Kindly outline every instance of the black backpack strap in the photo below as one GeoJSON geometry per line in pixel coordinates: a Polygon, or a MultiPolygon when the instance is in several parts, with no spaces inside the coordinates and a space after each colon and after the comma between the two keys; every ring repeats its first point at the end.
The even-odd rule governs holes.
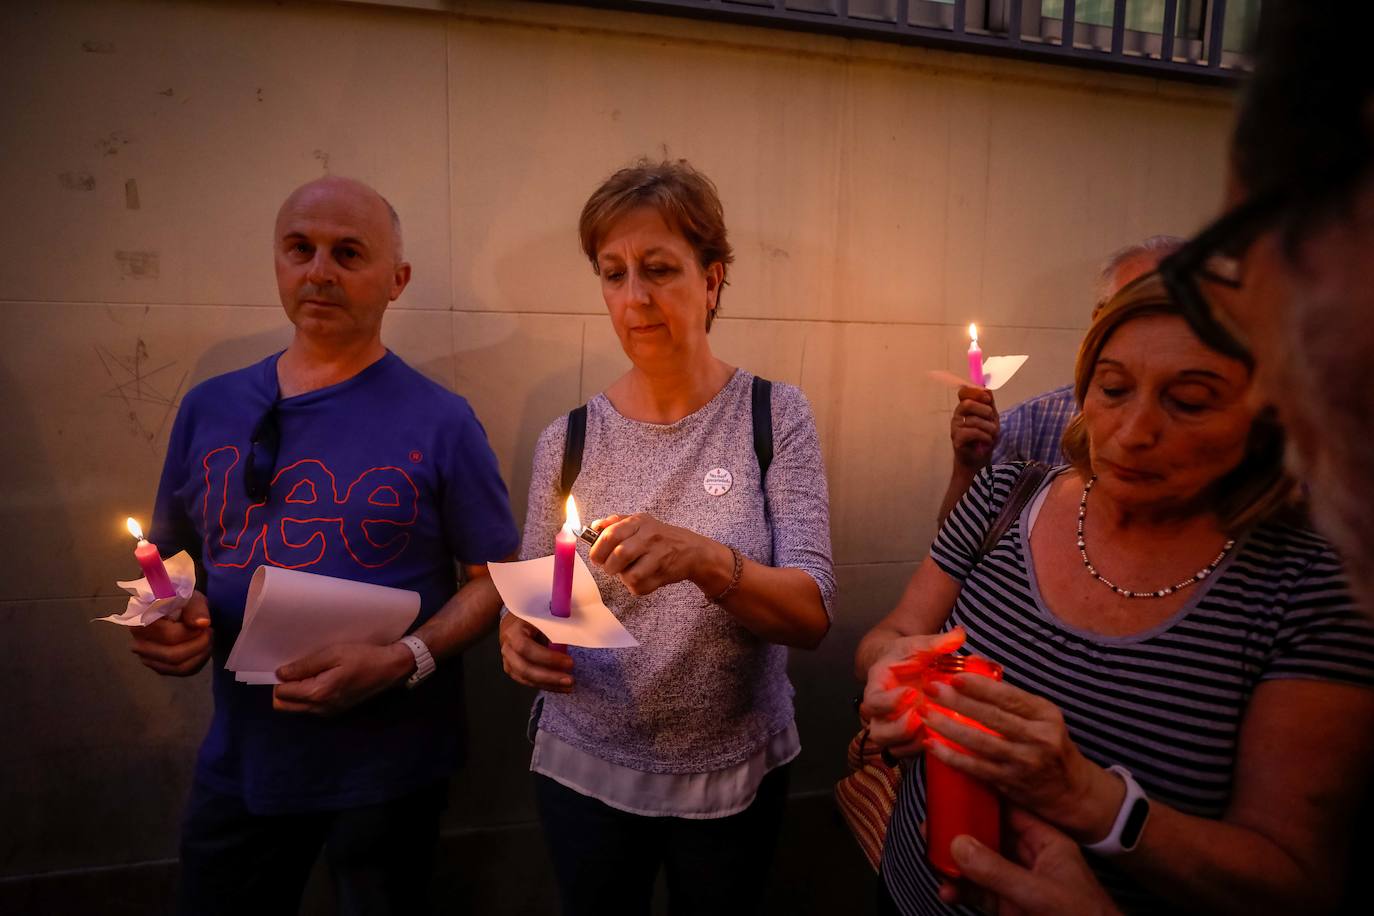
{"type": "Polygon", "coordinates": [[[980,560],[992,550],[1020,514],[1033,495],[1037,492],[1041,484],[1051,469],[1050,465],[1036,461],[1032,461],[1025,464],[1005,503],[981,544],[978,555],[980,560]]]}
{"type": "Polygon", "coordinates": [[[760,470],[760,482],[765,479],[773,458],[773,434],[771,410],[771,381],[755,376],[752,383],[752,420],[754,448],[760,470]]]}
{"type": "Polygon", "coordinates": [[[587,406],[584,404],[571,411],[568,415],[560,483],[561,499],[565,501],[581,471],[586,432],[587,406]]]}

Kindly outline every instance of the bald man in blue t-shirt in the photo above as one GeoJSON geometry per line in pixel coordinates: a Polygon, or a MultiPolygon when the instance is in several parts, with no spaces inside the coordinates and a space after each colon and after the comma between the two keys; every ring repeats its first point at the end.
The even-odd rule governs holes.
{"type": "Polygon", "coordinates": [[[384,309],[404,291],[412,270],[402,255],[399,219],[381,195],[360,182],[330,177],[298,187],[281,206],[274,231],[275,265],[281,302],[296,331],[289,348],[249,367],[205,381],[186,395],[174,424],[158,494],[151,537],[164,554],[186,549],[199,561],[201,587],[178,622],[164,620],[133,630],[134,650],[148,667],[164,675],[190,676],[213,657],[214,717],[199,755],[183,825],[179,913],[295,912],[313,861],[324,850],[342,912],[411,913],[426,909],[428,882],[449,775],[462,759],[462,651],[493,629],[501,603],[485,564],[510,556],[519,545],[505,487],[481,426],[465,400],[422,376],[383,346],[380,335],[384,309]],[[251,574],[265,564],[413,590],[422,596],[417,628],[393,645],[337,644],[281,667],[274,687],[239,684],[223,664],[239,632],[251,574]],[[467,583],[458,589],[458,565],[467,583]]]}

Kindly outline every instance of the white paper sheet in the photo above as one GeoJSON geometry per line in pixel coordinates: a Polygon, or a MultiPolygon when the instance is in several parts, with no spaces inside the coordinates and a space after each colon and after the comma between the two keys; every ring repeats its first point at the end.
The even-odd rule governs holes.
{"type": "Polygon", "coordinates": [[[248,592],[242,629],[224,667],[236,673],[236,680],[252,684],[279,684],[275,672],[280,666],[341,642],[386,645],[403,637],[419,613],[420,597],[416,592],[263,565],[255,571],[248,592]]]}
{"type": "Polygon", "coordinates": [[[94,619],[128,627],[145,626],[165,617],[174,621],[179,620],[182,609],[192,595],[196,583],[194,562],[185,550],[164,561],[164,566],[177,594],[169,598],[156,598],[145,577],[135,580],[117,582],[118,586],[131,593],[124,613],[94,619]]]}
{"type": "MultiPolygon", "coordinates": [[[[990,390],[997,390],[1008,382],[1028,359],[1027,355],[985,357],[983,361],[983,369],[985,380],[984,387],[990,390]]],[[[973,385],[972,381],[945,370],[931,370],[927,373],[931,378],[953,388],[973,385]]]]}
{"type": "Polygon", "coordinates": [[[637,646],[638,642],[603,603],[593,576],[580,555],[575,555],[570,617],[566,618],[553,617],[549,610],[554,560],[552,556],[517,562],[487,564],[493,581],[509,611],[539,629],[551,642],[588,648],[624,648],[637,646]]]}

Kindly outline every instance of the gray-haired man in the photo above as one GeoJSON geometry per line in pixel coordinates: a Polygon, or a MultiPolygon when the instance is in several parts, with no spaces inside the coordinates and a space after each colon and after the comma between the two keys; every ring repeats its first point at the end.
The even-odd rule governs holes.
{"type": "MultiPolygon", "coordinates": [[[[968,386],[958,389],[959,400],[951,419],[951,439],[954,455],[953,472],[938,515],[941,523],[968,489],[977,473],[987,466],[1016,461],[1037,461],[1052,465],[1062,464],[1061,438],[1078,407],[1071,382],[1017,404],[999,416],[992,392],[985,388],[968,386]]],[[[1092,317],[1124,286],[1157,268],[1160,262],[1183,244],[1183,239],[1166,235],[1156,235],[1116,251],[1108,257],[1100,271],[1092,317]]]]}

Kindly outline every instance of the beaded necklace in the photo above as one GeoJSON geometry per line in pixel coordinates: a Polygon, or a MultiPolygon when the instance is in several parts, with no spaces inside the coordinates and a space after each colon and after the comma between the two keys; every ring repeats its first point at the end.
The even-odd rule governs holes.
{"type": "Polygon", "coordinates": [[[1211,576],[1235,544],[1235,539],[1228,539],[1211,563],[1187,578],[1171,586],[1151,591],[1134,591],[1119,586],[1099,574],[1087,555],[1084,528],[1088,495],[1097,479],[1095,474],[1087,482],[1083,490],[1078,512],[1077,533],[1077,545],[1085,568],[1089,575],[1120,596],[1128,598],[1163,598],[1211,576]]]}

